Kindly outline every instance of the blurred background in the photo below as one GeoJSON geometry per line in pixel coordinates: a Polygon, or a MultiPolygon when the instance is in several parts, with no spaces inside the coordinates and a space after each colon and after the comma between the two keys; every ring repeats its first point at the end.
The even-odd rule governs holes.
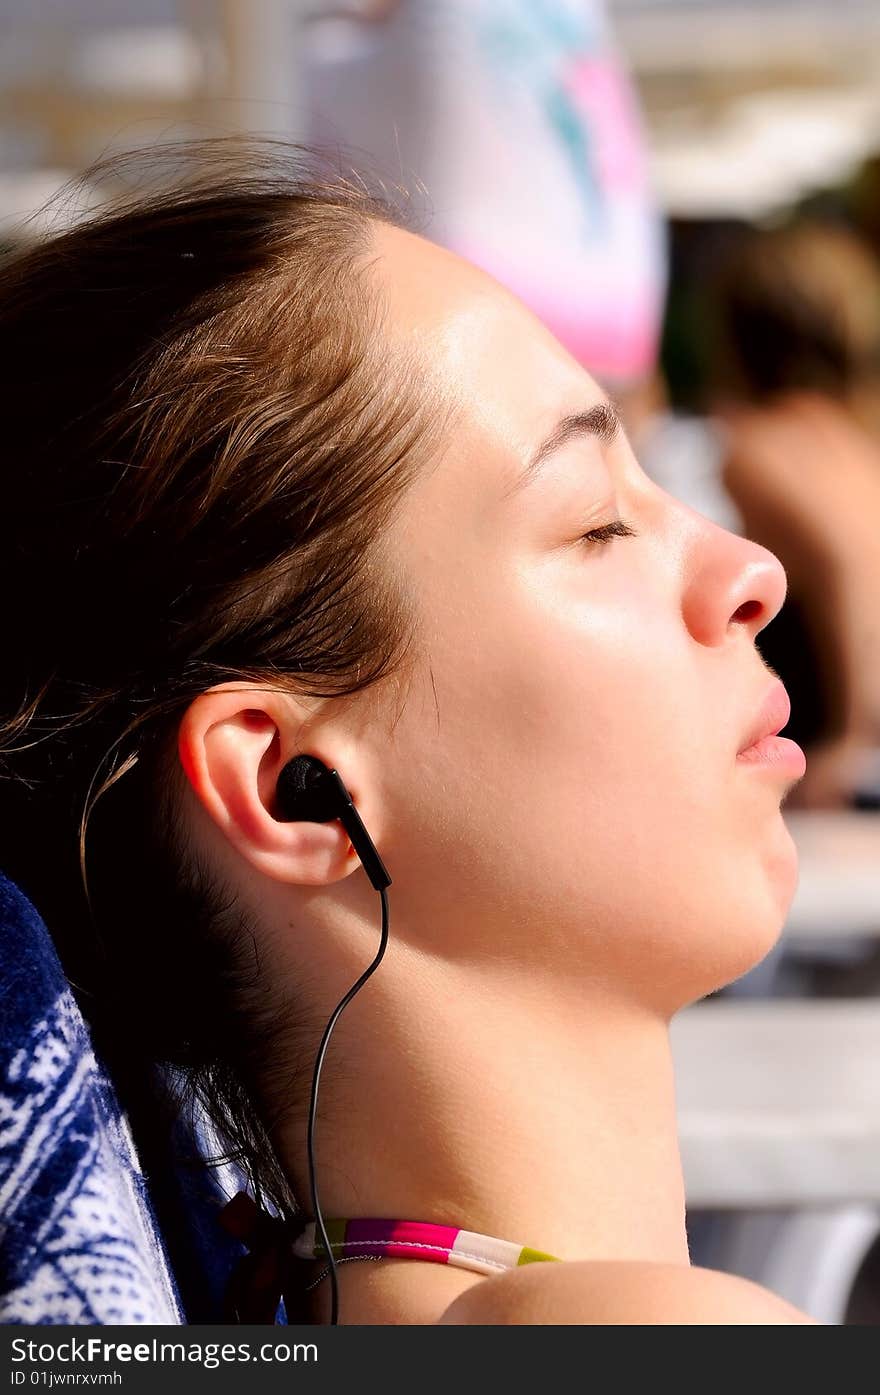
{"type": "Polygon", "coordinates": [[[753,1277],[828,1323],[880,1322],[880,544],[880,4],[868,0],[350,0],[0,0],[0,245],[11,247],[75,218],[105,194],[87,168],[108,152],[241,131],[313,143],[404,193],[418,208],[423,232],[482,265],[528,302],[619,403],[644,470],[695,509],[773,549],[789,573],[788,599],[757,643],[793,700],[789,734],[806,748],[809,771],[784,808],[800,854],[800,885],[779,946],[759,968],[724,993],[681,1014],[673,1028],[693,1261],[753,1277]]]}

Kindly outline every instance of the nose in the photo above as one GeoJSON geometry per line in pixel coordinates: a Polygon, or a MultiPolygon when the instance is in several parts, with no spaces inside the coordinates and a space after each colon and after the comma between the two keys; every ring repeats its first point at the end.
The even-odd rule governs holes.
{"type": "Polygon", "coordinates": [[[732,532],[688,510],[693,519],[691,541],[687,559],[687,573],[683,601],[686,621],[695,637],[705,644],[719,645],[725,642],[733,629],[745,629],[752,641],[782,609],[788,586],[787,575],[779,558],[764,546],[732,532]]]}

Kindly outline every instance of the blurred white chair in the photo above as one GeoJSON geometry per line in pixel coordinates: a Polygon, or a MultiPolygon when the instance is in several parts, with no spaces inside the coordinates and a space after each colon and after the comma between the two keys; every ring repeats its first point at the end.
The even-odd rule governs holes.
{"type": "Polygon", "coordinates": [[[844,1206],[805,1210],[775,1210],[764,1212],[731,1213],[714,1218],[708,1242],[699,1258],[701,1263],[751,1280],[762,1285],[822,1323],[838,1326],[844,1322],[864,1261],[880,1235],[880,1208],[869,1204],[852,1203],[844,1206]]]}
{"type": "Polygon", "coordinates": [[[820,942],[843,937],[880,937],[880,814],[866,811],[823,812],[818,811],[786,811],[785,820],[797,847],[799,868],[798,883],[784,931],[786,941],[820,942]]]}
{"type": "Polygon", "coordinates": [[[686,1010],[673,1021],[671,1034],[676,1073],[679,1126],[688,1210],[695,1215],[693,1261],[755,1280],[823,1322],[842,1323],[859,1268],[880,1231],[880,1001],[872,998],[853,1000],[714,1000],[686,1010]]]}
{"type": "Polygon", "coordinates": [[[686,1189],[689,1205],[702,1208],[824,1206],[853,1202],[880,1203],[880,1000],[871,998],[844,1000],[716,1000],[687,1009],[673,1021],[671,1033],[686,1189]]]}

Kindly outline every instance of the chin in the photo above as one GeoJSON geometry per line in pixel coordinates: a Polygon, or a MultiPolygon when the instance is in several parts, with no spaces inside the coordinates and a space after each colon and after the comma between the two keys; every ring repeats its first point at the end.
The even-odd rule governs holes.
{"type": "Polygon", "coordinates": [[[689,1001],[697,1001],[735,982],[760,964],[778,942],[781,928],[777,921],[766,927],[760,927],[757,932],[754,926],[741,936],[731,952],[731,946],[727,946],[727,952],[719,957],[714,964],[706,966],[707,970],[697,991],[690,997],[689,1001]]]}
{"type": "Polygon", "coordinates": [[[690,1002],[703,997],[736,981],[762,962],[777,944],[784,929],[797,884],[797,852],[786,829],[785,837],[769,852],[765,852],[760,872],[751,883],[744,881],[736,895],[728,895],[725,913],[706,918],[713,931],[712,944],[705,946],[706,954],[697,976],[702,981],[695,983],[690,1002]]]}
{"type": "Polygon", "coordinates": [[[714,882],[710,903],[688,909],[685,923],[691,927],[691,933],[673,936],[674,953],[668,954],[663,968],[655,963],[654,989],[663,996],[663,1009],[670,1015],[734,982],[761,963],[777,944],[784,928],[797,884],[797,856],[786,833],[786,841],[776,842],[771,856],[765,855],[750,877],[743,877],[741,866],[729,880],[719,876],[714,882]]]}

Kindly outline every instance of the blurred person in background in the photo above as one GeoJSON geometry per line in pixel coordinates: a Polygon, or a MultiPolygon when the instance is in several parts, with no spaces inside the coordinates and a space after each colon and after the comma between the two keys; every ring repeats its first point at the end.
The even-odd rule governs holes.
{"type": "Polygon", "coordinates": [[[843,191],[843,203],[846,215],[858,232],[872,248],[876,255],[880,256],[880,151],[864,160],[843,191]]]}
{"type": "Polygon", "coordinates": [[[428,205],[425,235],[490,273],[519,297],[615,399],[635,446],[652,406],[666,279],[665,232],[649,181],[646,146],[637,97],[611,35],[603,0],[330,0],[315,5],[307,35],[304,69],[311,142],[359,147],[390,176],[423,185],[428,205]]]}
{"type": "Polygon", "coordinates": [[[762,634],[759,648],[790,691],[793,717],[785,732],[807,749],[808,772],[788,803],[793,807],[846,807],[872,770],[880,740],[880,452],[880,267],[867,246],[847,227],[805,219],[777,228],[752,231],[722,262],[709,293],[715,320],[710,366],[714,417],[724,432],[723,484],[742,517],[743,531],[781,557],[790,585],[783,609],[762,634]]]}

